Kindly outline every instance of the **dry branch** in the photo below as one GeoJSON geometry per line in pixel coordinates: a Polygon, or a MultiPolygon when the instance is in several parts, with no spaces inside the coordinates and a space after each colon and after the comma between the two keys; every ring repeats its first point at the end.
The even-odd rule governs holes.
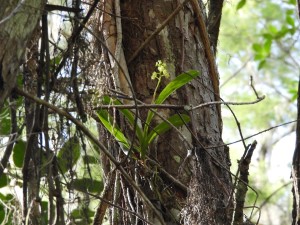
{"type": "Polygon", "coordinates": [[[246,195],[248,188],[249,179],[248,181],[249,170],[249,166],[251,161],[251,158],[256,147],[257,143],[255,140],[248,148],[244,158],[243,156],[241,160],[239,163],[239,167],[240,175],[239,179],[237,183],[235,198],[236,202],[235,208],[234,210],[233,225],[242,225],[243,223],[244,214],[243,212],[246,195]]]}

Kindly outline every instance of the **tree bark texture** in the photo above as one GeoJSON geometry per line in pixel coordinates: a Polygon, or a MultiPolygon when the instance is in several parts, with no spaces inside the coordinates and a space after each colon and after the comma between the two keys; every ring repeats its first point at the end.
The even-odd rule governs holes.
{"type": "MultiPolygon", "coordinates": [[[[177,15],[169,21],[167,25],[133,58],[133,54],[143,43],[166,19],[182,1],[140,0],[121,1],[120,5],[122,22],[122,49],[127,63],[129,79],[133,88],[136,98],[146,103],[151,103],[156,86],[156,82],[151,79],[151,75],[155,68],[155,63],[159,60],[165,61],[172,79],[181,73],[192,69],[200,71],[201,75],[167,99],[168,103],[173,104],[196,105],[217,100],[218,92],[216,88],[218,77],[213,77],[215,65],[215,61],[212,62],[210,57],[214,55],[210,46],[206,46],[200,29],[199,20],[204,11],[197,15],[195,5],[200,9],[198,1],[189,1],[177,15]]],[[[194,154],[190,163],[178,172],[189,150],[179,134],[173,130],[158,138],[157,142],[150,147],[148,157],[159,163],[162,168],[185,184],[189,184],[188,194],[172,183],[160,173],[158,174],[160,182],[154,183],[155,188],[153,189],[150,181],[142,182],[143,190],[161,211],[166,224],[180,224],[179,211],[182,216],[181,221],[185,224],[231,224],[231,213],[229,209],[232,205],[228,201],[231,190],[231,177],[229,173],[229,161],[228,153],[224,147],[208,148],[212,146],[222,146],[223,142],[221,137],[222,127],[219,108],[215,106],[199,109],[190,113],[191,122],[188,129],[184,127],[180,128],[181,133],[192,146],[194,154]],[[171,187],[171,191],[165,193],[163,189],[167,186],[171,187]]],[[[112,22],[105,20],[103,28],[106,42],[112,41],[115,46],[117,41],[114,35],[116,34],[115,19],[111,17],[112,22]]],[[[176,112],[170,109],[158,111],[165,119],[176,112]]],[[[160,224],[154,217],[148,216],[149,221],[155,224],[160,224]]],[[[122,80],[118,84],[122,92],[126,92],[127,87],[122,86],[122,80]]],[[[139,111],[143,122],[146,116],[147,111],[139,111]]],[[[114,7],[114,1],[103,1],[104,3],[111,2],[110,8],[114,7]]],[[[164,86],[170,81],[163,81],[164,86]]],[[[112,53],[116,52],[114,47],[112,53]]],[[[160,118],[156,118],[158,123],[160,118]]]]}
{"type": "MultiPolygon", "coordinates": [[[[300,121],[299,123],[300,117],[300,96],[298,92],[297,105],[297,117],[296,138],[296,145],[293,157],[292,168],[292,172],[293,186],[292,190],[293,194],[293,203],[292,220],[293,218],[292,224],[295,225],[299,225],[300,223],[300,181],[299,183],[300,177],[300,121]]],[[[300,82],[299,80],[298,87],[298,91],[300,87],[300,82]]]]}
{"type": "Polygon", "coordinates": [[[10,1],[1,1],[0,14],[0,108],[2,107],[5,100],[8,96],[15,85],[16,79],[18,72],[19,67],[23,60],[24,53],[26,49],[27,42],[35,28],[42,12],[43,5],[45,1],[43,0],[14,0],[10,1]]]}

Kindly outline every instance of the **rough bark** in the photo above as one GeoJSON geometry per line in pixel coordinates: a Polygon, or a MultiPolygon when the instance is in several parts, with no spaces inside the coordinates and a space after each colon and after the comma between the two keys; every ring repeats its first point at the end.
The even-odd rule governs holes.
{"type": "MultiPolygon", "coordinates": [[[[293,196],[293,203],[292,220],[293,218],[292,224],[295,225],[299,225],[300,223],[300,172],[300,96],[298,91],[297,106],[297,117],[296,138],[296,145],[293,157],[292,168],[293,190],[292,188],[293,196]]],[[[300,90],[300,82],[299,80],[298,86],[298,90],[300,90]]]]}
{"type": "Polygon", "coordinates": [[[8,96],[15,85],[17,75],[19,67],[22,62],[27,42],[35,28],[40,17],[42,10],[44,0],[26,0],[22,1],[16,0],[10,1],[2,1],[0,9],[0,108],[2,107],[5,100],[8,96]]]}
{"type": "MultiPolygon", "coordinates": [[[[232,204],[227,202],[231,188],[231,180],[229,172],[229,157],[224,147],[208,149],[205,147],[223,145],[221,137],[222,127],[219,109],[215,106],[206,108],[190,113],[191,120],[190,131],[186,128],[181,128],[181,132],[196,149],[192,161],[179,175],[178,172],[187,154],[188,150],[178,134],[174,131],[169,132],[166,136],[160,137],[148,152],[148,156],[156,161],[170,174],[186,184],[190,182],[188,195],[181,189],[167,180],[161,173],[155,174],[149,170],[143,177],[142,187],[144,191],[160,210],[167,224],[179,224],[179,212],[182,211],[184,224],[230,224],[231,218],[228,208],[232,204]],[[151,183],[149,178],[153,176],[157,178],[155,183],[151,183]],[[172,187],[165,192],[166,187],[172,187]],[[180,161],[175,160],[179,157],[180,161]]],[[[155,68],[155,63],[159,60],[166,62],[172,79],[181,72],[193,69],[201,71],[201,76],[173,95],[168,99],[168,103],[175,104],[197,105],[206,102],[214,101],[218,93],[212,75],[212,66],[207,54],[211,50],[206,48],[199,30],[199,24],[194,20],[198,17],[194,7],[197,2],[193,0],[194,4],[187,4],[167,25],[158,35],[154,37],[137,56],[127,65],[132,85],[137,98],[146,103],[151,103],[156,84],[150,77],[155,68]]],[[[132,0],[128,1],[121,1],[121,9],[122,23],[123,48],[126,60],[130,59],[134,53],[143,43],[164,21],[182,1],[161,1],[132,0]]],[[[169,110],[160,110],[159,113],[165,118],[177,112],[169,110]]],[[[150,222],[156,223],[157,221],[154,214],[148,211],[147,218],[150,222]]],[[[145,118],[147,111],[140,111],[142,122],[145,118]]],[[[104,30],[108,35],[113,35],[112,28],[104,30]]],[[[152,170],[156,168],[149,166],[152,170]]],[[[165,86],[168,81],[164,81],[165,86]]]]}

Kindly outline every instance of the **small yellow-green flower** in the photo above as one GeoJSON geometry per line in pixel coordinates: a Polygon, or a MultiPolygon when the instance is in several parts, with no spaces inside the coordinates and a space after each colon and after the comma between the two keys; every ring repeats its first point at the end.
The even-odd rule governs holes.
{"type": "Polygon", "coordinates": [[[164,77],[169,78],[170,76],[169,72],[168,72],[166,63],[165,63],[160,60],[158,60],[155,65],[157,68],[158,72],[153,72],[151,78],[152,79],[161,79],[161,77],[164,77]]]}
{"type": "Polygon", "coordinates": [[[158,78],[158,76],[157,72],[153,72],[151,78],[153,80],[158,78]]]}

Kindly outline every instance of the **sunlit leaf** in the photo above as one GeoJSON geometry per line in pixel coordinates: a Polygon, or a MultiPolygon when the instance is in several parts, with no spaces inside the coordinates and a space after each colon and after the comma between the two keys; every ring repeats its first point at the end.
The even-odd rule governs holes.
{"type": "Polygon", "coordinates": [[[126,154],[130,147],[129,141],[127,139],[120,129],[118,128],[116,124],[113,124],[113,120],[106,110],[99,110],[98,113],[99,118],[105,127],[116,139],[119,143],[122,149],[125,153],[126,154]]]}
{"type": "Polygon", "coordinates": [[[255,62],[256,61],[260,61],[265,59],[265,55],[261,54],[255,54],[254,57],[255,62]]]}
{"type": "Polygon", "coordinates": [[[278,31],[277,27],[273,25],[269,25],[268,28],[268,30],[271,34],[276,35],[278,31]]]}
{"type": "Polygon", "coordinates": [[[13,161],[16,167],[21,168],[23,165],[24,157],[26,149],[26,142],[22,140],[20,140],[14,145],[13,152],[13,161]]]}
{"type": "MultiPolygon", "coordinates": [[[[195,70],[191,70],[189,71],[188,71],[179,75],[168,84],[167,85],[162,91],[159,95],[157,99],[155,101],[156,104],[161,104],[173,93],[180,88],[185,85],[192,80],[198,76],[199,76],[200,72],[195,70]]],[[[145,128],[144,129],[144,133],[147,133],[148,127],[149,126],[154,115],[155,114],[151,111],[149,111],[147,116],[145,128]]]]}
{"type": "Polygon", "coordinates": [[[170,95],[183,86],[192,80],[200,74],[199,71],[193,70],[189,70],[191,71],[188,71],[179,75],[166,86],[159,95],[157,99],[155,101],[156,104],[162,104],[170,95]]]}
{"type": "Polygon", "coordinates": [[[286,22],[293,27],[295,26],[295,22],[293,18],[291,16],[287,16],[286,18],[286,22]]]}
{"type": "Polygon", "coordinates": [[[75,165],[80,157],[80,143],[78,137],[74,136],[75,137],[72,137],[67,140],[59,151],[57,157],[59,168],[60,168],[62,173],[65,173],[75,165]]]}
{"type": "Polygon", "coordinates": [[[258,66],[258,70],[262,69],[266,63],[266,60],[262,60],[259,64],[258,66]]]}
{"type": "Polygon", "coordinates": [[[272,42],[272,39],[269,39],[265,41],[264,46],[264,53],[266,56],[270,54],[272,42]]]}
{"type": "MultiPolygon", "coordinates": [[[[135,115],[128,109],[120,109],[117,111],[119,111],[125,116],[127,120],[133,128],[134,127],[135,119],[135,115]]],[[[113,99],[108,96],[104,96],[103,99],[103,103],[105,104],[122,105],[122,102],[117,99],[113,99]]],[[[136,128],[136,134],[140,142],[143,138],[143,134],[141,125],[138,121],[136,128]]]]}
{"type": "Polygon", "coordinates": [[[246,2],[246,0],[240,0],[238,4],[237,5],[236,10],[238,10],[245,6],[246,2]]]}
{"type": "Polygon", "coordinates": [[[252,49],[256,52],[261,52],[262,48],[262,45],[257,43],[255,43],[252,45],[252,49]]]}

